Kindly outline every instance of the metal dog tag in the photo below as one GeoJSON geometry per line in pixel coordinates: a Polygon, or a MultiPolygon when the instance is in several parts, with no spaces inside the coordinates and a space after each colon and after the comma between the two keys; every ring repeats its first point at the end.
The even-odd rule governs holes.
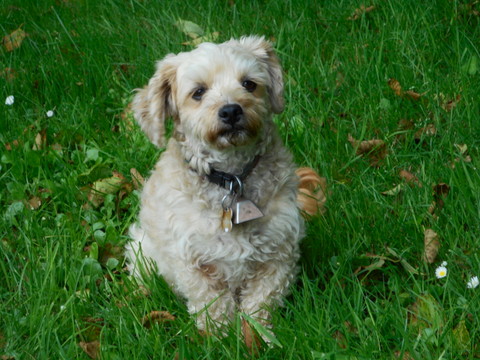
{"type": "Polygon", "coordinates": [[[264,215],[258,207],[251,201],[247,199],[240,198],[234,202],[233,221],[234,224],[238,224],[249,221],[257,219],[263,217],[264,215]]]}

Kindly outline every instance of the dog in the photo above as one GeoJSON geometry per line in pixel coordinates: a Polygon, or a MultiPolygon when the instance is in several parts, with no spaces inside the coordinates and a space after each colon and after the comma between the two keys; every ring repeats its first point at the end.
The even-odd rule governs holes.
{"type": "Polygon", "coordinates": [[[150,262],[176,293],[185,299],[189,313],[194,315],[198,329],[210,332],[228,324],[237,311],[247,314],[263,324],[270,324],[270,311],[282,303],[298,273],[299,244],[304,234],[304,223],[297,200],[299,182],[292,156],[283,144],[273,121],[273,115],[284,111],[282,68],[271,43],[259,36],[248,36],[218,44],[202,43],[192,51],[168,55],[156,64],[156,72],[143,89],[137,90],[132,105],[135,118],[152,143],[161,148],[165,146],[166,119],[173,119],[173,131],[164,151],[142,190],[139,222],[129,227],[131,240],[125,248],[130,272],[140,277],[150,262]]]}

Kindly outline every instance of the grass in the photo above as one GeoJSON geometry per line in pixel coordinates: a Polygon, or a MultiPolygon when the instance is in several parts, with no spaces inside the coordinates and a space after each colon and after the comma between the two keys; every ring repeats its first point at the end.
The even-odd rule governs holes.
{"type": "Polygon", "coordinates": [[[132,89],[144,85],[153,72],[154,61],[169,53],[189,49],[187,36],[172,25],[179,18],[193,21],[209,32],[219,31],[219,42],[248,33],[262,34],[274,41],[285,70],[287,109],[276,118],[282,134],[298,164],[312,166],[329,180],[329,198],[325,215],[308,220],[308,233],[303,243],[302,273],[284,307],[274,312],[274,331],[279,344],[264,348],[256,357],[264,359],[467,359],[480,358],[479,289],[467,289],[469,277],[480,274],[479,248],[480,234],[480,100],[480,7],[475,2],[447,0],[429,2],[388,0],[311,2],[293,1],[113,1],[65,0],[38,2],[5,0],[0,9],[2,37],[21,27],[28,35],[15,51],[0,50],[0,161],[0,354],[3,359],[89,359],[89,355],[104,359],[238,359],[250,356],[242,341],[239,318],[226,338],[200,337],[184,306],[157,276],[148,280],[149,296],[139,289],[123,268],[121,250],[127,240],[126,230],[138,213],[138,191],[132,189],[131,167],[146,176],[159,155],[137,127],[133,127],[121,116],[132,95],[132,89]],[[123,190],[102,197],[98,206],[88,206],[88,185],[112,177],[113,170],[124,175],[123,190]],[[368,155],[358,156],[348,140],[349,133],[357,140],[382,139],[389,154],[375,167],[368,155]],[[434,229],[441,245],[433,264],[423,261],[425,229],[434,229]],[[141,320],[153,311],[167,311],[177,319],[144,326],[141,320]],[[405,91],[410,90],[422,96],[418,101],[396,95],[387,82],[395,78],[405,91]],[[401,169],[414,174],[422,186],[406,184],[399,175],[401,169]],[[436,279],[435,268],[446,260],[449,275],[436,279]],[[428,211],[434,199],[439,205],[433,217],[428,211]],[[15,103],[7,107],[2,100],[14,94],[15,103]],[[401,184],[397,195],[381,194],[401,184]],[[442,195],[437,185],[442,184],[449,194],[442,195]],[[420,134],[428,126],[437,132],[420,134]],[[54,110],[54,117],[46,117],[47,110],[54,110]]]}

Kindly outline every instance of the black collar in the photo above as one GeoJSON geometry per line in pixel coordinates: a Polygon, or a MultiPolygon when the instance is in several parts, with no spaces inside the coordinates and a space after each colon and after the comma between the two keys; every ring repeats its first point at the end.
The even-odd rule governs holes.
{"type": "Polygon", "coordinates": [[[220,186],[229,190],[237,191],[239,187],[250,174],[257,164],[258,164],[260,157],[258,154],[244,169],[242,173],[238,175],[236,175],[216,170],[212,168],[210,172],[206,177],[210,182],[220,186]]]}

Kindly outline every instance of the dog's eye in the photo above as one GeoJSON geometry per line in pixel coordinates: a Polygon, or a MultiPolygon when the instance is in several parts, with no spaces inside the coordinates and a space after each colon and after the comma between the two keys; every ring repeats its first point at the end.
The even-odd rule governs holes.
{"type": "Polygon", "coordinates": [[[242,86],[249,92],[254,92],[257,86],[257,84],[256,83],[250,80],[245,80],[242,82],[242,86]]]}
{"type": "Polygon", "coordinates": [[[200,101],[201,100],[203,95],[205,94],[206,90],[204,87],[200,87],[195,90],[192,96],[192,98],[198,101],[200,101]]]}

